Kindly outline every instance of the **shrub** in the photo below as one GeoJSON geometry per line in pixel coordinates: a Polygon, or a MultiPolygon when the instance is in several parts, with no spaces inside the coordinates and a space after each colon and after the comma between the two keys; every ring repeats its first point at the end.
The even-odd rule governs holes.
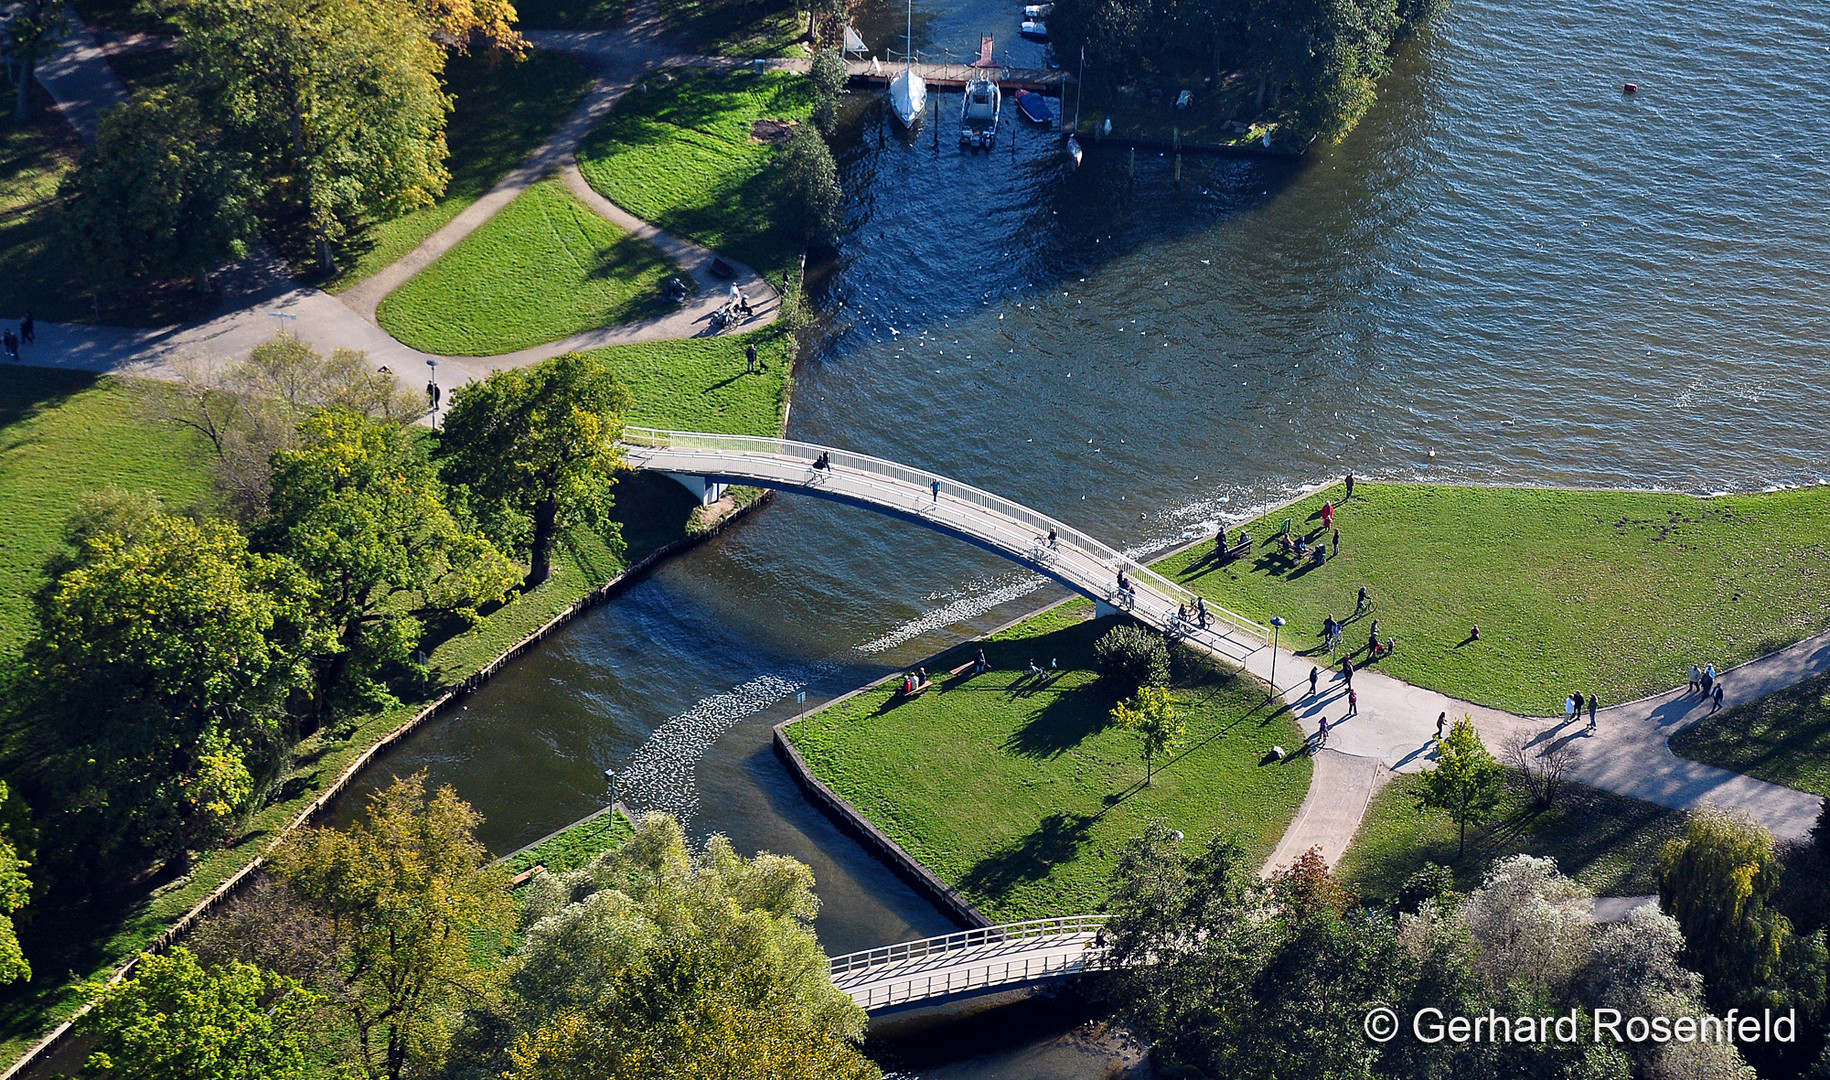
{"type": "Polygon", "coordinates": [[[1162,635],[1142,626],[1129,624],[1116,627],[1097,640],[1094,646],[1097,668],[1101,677],[1112,681],[1127,696],[1144,686],[1166,686],[1170,676],[1169,655],[1166,642],[1162,635]]]}

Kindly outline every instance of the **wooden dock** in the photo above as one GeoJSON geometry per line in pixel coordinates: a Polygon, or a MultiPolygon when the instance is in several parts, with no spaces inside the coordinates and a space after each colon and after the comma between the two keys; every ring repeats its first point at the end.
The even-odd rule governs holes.
{"type": "MultiPolygon", "coordinates": [[[[1057,70],[999,67],[990,69],[1004,90],[1026,89],[1049,96],[1061,96],[1066,86],[1072,83],[1072,77],[1064,71],[1057,70]]],[[[977,69],[969,63],[942,63],[918,62],[913,67],[926,81],[930,89],[961,90],[977,69]]],[[[905,69],[902,62],[875,61],[867,59],[847,61],[848,74],[852,83],[870,86],[886,86],[905,69]]]]}

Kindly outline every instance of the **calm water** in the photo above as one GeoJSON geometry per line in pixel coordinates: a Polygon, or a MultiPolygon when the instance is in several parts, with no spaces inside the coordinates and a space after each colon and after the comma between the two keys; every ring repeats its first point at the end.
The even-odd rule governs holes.
{"type": "MultiPolygon", "coordinates": [[[[1027,127],[991,154],[963,155],[954,147],[957,98],[940,97],[940,148],[930,127],[902,140],[877,102],[853,101],[840,159],[850,197],[843,257],[820,287],[827,331],[798,376],[791,434],[928,466],[1032,504],[1122,545],[1155,546],[1350,467],[1364,475],[1730,490],[1815,482],[1830,474],[1830,430],[1821,420],[1830,312],[1830,23],[1821,5],[1697,3],[1508,4],[1459,0],[1430,36],[1406,50],[1377,107],[1346,142],[1297,163],[1190,157],[1176,185],[1168,159],[1093,146],[1081,171],[1067,172],[1054,139],[1027,127]]],[[[625,800],[690,816],[693,828],[808,860],[826,903],[817,928],[831,952],[946,930],[947,921],[805,804],[768,747],[769,726],[825,697],[992,624],[1050,595],[1025,574],[935,534],[858,511],[784,496],[743,527],[679,560],[553,641],[393,756],[381,773],[426,767],[484,810],[489,843],[506,851],[596,807],[606,766],[625,772],[625,800]]],[[[1019,64],[1041,63],[1041,48],[1015,40],[1015,3],[936,4],[917,4],[918,47],[969,52],[983,29],[1019,64]]],[[[944,1067],[946,1077],[1085,1077],[1104,1070],[1081,1046],[1041,1038],[944,1067]]],[[[886,5],[862,20],[872,45],[900,44],[901,9],[886,5]]]]}

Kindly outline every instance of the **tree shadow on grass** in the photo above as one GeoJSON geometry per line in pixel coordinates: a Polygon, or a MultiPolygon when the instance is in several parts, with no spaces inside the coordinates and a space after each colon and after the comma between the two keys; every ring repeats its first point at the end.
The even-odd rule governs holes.
{"type": "Polygon", "coordinates": [[[1094,683],[1057,693],[1006,739],[1003,750],[1031,758],[1053,758],[1075,747],[1087,738],[1104,730],[1111,725],[1110,713],[1116,699],[1107,687],[1094,683]]]}
{"type": "Polygon", "coordinates": [[[961,891],[1002,899],[1015,887],[1045,879],[1055,866],[1075,859],[1087,841],[1091,829],[1101,815],[1054,812],[1045,817],[1030,834],[1003,846],[981,859],[960,878],[961,891]]]}

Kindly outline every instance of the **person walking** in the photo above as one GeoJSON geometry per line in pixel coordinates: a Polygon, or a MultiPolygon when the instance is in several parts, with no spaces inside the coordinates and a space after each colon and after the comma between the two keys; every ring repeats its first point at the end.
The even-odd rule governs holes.
{"type": "Polygon", "coordinates": [[[1325,501],[1321,511],[1321,518],[1324,529],[1333,529],[1334,511],[1333,503],[1325,501]]]}
{"type": "Polygon", "coordinates": [[[758,353],[755,344],[752,342],[746,346],[745,354],[747,363],[747,372],[752,373],[757,372],[758,362],[758,353]]]}
{"type": "Polygon", "coordinates": [[[1694,693],[1700,692],[1701,688],[1702,674],[1701,670],[1693,663],[1690,670],[1690,681],[1689,692],[1694,693]]]}
{"type": "Polygon", "coordinates": [[[1370,597],[1368,589],[1362,585],[1358,590],[1355,613],[1357,615],[1366,610],[1370,602],[1370,597]]]}
{"type": "Polygon", "coordinates": [[[1588,717],[1589,721],[1587,729],[1588,733],[1593,734],[1597,729],[1597,696],[1591,691],[1587,699],[1588,717]]]}
{"type": "Polygon", "coordinates": [[[1436,740],[1439,742],[1443,739],[1446,725],[1446,711],[1440,712],[1436,724],[1436,740]]]}
{"type": "Polygon", "coordinates": [[[1332,555],[1338,558],[1341,534],[1339,529],[1335,528],[1332,535],[1333,547],[1332,555]]]}
{"type": "Polygon", "coordinates": [[[1716,681],[1717,675],[1716,669],[1712,661],[1704,667],[1702,687],[1706,694],[1710,693],[1716,681]]]}
{"type": "Polygon", "coordinates": [[[14,362],[19,362],[19,338],[12,327],[7,327],[3,336],[4,349],[14,362]]]}
{"type": "Polygon", "coordinates": [[[426,394],[430,410],[436,412],[439,404],[439,388],[435,381],[430,380],[426,386],[426,394]]]}
{"type": "Polygon", "coordinates": [[[939,491],[941,485],[939,479],[935,479],[931,484],[931,489],[933,502],[937,504],[939,491]]]}
{"type": "Polygon", "coordinates": [[[1345,477],[1345,499],[1352,499],[1355,483],[1355,476],[1350,470],[1345,477]]]}
{"type": "Polygon", "coordinates": [[[1327,745],[1329,730],[1329,722],[1325,715],[1319,718],[1319,743],[1320,747],[1325,749],[1327,745]]]}
{"type": "Polygon", "coordinates": [[[1346,716],[1352,716],[1357,715],[1357,691],[1350,689],[1348,697],[1349,707],[1346,716]]]}
{"type": "Polygon", "coordinates": [[[1721,708],[1723,703],[1724,693],[1723,686],[1718,680],[1714,685],[1712,693],[1712,705],[1711,714],[1721,708]]]}
{"type": "Polygon", "coordinates": [[[1573,696],[1567,696],[1564,706],[1565,724],[1573,722],[1577,707],[1573,696]]]}
{"type": "Polygon", "coordinates": [[[984,650],[981,647],[977,652],[975,660],[975,674],[983,674],[986,672],[988,665],[984,650]]]}
{"type": "Polygon", "coordinates": [[[1312,670],[1309,677],[1310,691],[1311,698],[1316,697],[1318,693],[1319,673],[1319,666],[1312,666],[1312,670]]]}
{"type": "Polygon", "coordinates": [[[1584,695],[1579,691],[1575,691],[1572,696],[1575,706],[1575,719],[1580,719],[1584,708],[1585,702],[1584,695]]]}
{"type": "Polygon", "coordinates": [[[1350,690],[1352,686],[1353,665],[1351,655],[1345,655],[1342,659],[1342,676],[1350,690]]]}
{"type": "Polygon", "coordinates": [[[1197,596],[1196,605],[1199,627],[1204,630],[1208,628],[1208,614],[1205,605],[1204,597],[1197,596]]]}
{"type": "Polygon", "coordinates": [[[23,342],[29,344],[35,344],[35,321],[32,313],[27,311],[21,323],[20,331],[23,342]]]}

